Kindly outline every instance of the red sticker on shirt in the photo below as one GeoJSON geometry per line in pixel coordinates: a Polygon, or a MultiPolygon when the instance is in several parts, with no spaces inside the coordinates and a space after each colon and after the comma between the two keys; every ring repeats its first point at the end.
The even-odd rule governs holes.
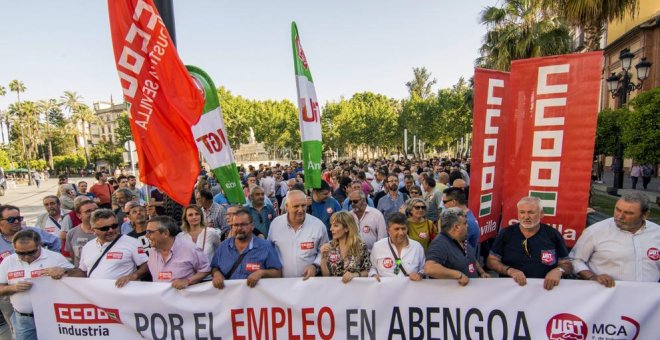
{"type": "Polygon", "coordinates": [[[143,247],[138,247],[137,251],[139,255],[140,254],[145,254],[145,251],[143,247]]]}
{"type": "Polygon", "coordinates": [[[123,253],[119,252],[108,252],[106,255],[106,259],[110,260],[115,259],[117,259],[118,260],[123,258],[123,253]]]}
{"type": "Polygon", "coordinates": [[[333,209],[329,207],[329,208],[326,209],[326,211],[328,214],[332,214],[333,213],[333,209]]]}
{"type": "Polygon", "coordinates": [[[660,250],[656,248],[652,247],[654,248],[650,248],[647,250],[647,254],[648,258],[654,261],[656,261],[660,260],[660,250]]]}
{"type": "Polygon", "coordinates": [[[314,242],[301,242],[300,245],[301,250],[307,250],[314,249],[314,242]]]}
{"type": "Polygon", "coordinates": [[[6,258],[10,256],[12,254],[8,251],[6,251],[0,254],[0,263],[6,258]]]}
{"type": "Polygon", "coordinates": [[[367,234],[369,233],[371,229],[370,226],[364,226],[363,229],[363,233],[367,234]]]}
{"type": "Polygon", "coordinates": [[[8,280],[16,279],[25,277],[24,276],[24,270],[20,270],[18,271],[9,272],[8,274],[8,280]]]}
{"type": "Polygon", "coordinates": [[[158,280],[161,281],[166,281],[164,280],[170,281],[172,278],[172,272],[159,272],[158,275],[158,280]]]}
{"type": "Polygon", "coordinates": [[[272,214],[268,214],[268,219],[271,220],[272,220],[273,216],[272,218],[272,214]]]}
{"type": "Polygon", "coordinates": [[[541,262],[546,265],[550,265],[554,264],[555,260],[555,251],[553,250],[541,250],[541,262]]]}
{"type": "Polygon", "coordinates": [[[40,270],[35,270],[31,271],[31,276],[32,278],[36,278],[44,276],[46,276],[46,270],[44,269],[38,269],[40,270]]]}
{"type": "Polygon", "coordinates": [[[468,269],[470,273],[474,273],[475,272],[475,268],[474,263],[469,263],[469,267],[468,269]]]}
{"type": "Polygon", "coordinates": [[[251,272],[253,272],[261,269],[259,263],[246,263],[246,271],[251,272]]]}
{"type": "Polygon", "coordinates": [[[383,266],[388,269],[393,267],[394,264],[394,260],[391,258],[385,258],[383,261],[383,266]]]}
{"type": "Polygon", "coordinates": [[[427,237],[427,233],[423,232],[420,232],[419,235],[420,239],[426,239],[427,237]]]}

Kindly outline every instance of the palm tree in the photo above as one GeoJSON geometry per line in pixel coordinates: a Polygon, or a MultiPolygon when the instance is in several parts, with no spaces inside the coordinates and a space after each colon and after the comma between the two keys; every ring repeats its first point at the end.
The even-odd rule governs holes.
{"type": "Polygon", "coordinates": [[[58,104],[55,99],[51,99],[47,100],[40,100],[37,104],[40,112],[44,113],[45,117],[46,129],[46,135],[48,139],[48,160],[50,169],[54,168],[53,158],[52,151],[52,142],[50,133],[49,120],[49,113],[53,110],[59,108],[58,104]]]}
{"type": "MultiPolygon", "coordinates": [[[[17,96],[17,107],[19,115],[21,114],[21,108],[20,93],[26,91],[26,88],[23,82],[15,79],[10,82],[9,85],[10,91],[16,92],[17,96]]],[[[26,156],[26,147],[22,124],[20,124],[21,128],[22,141],[23,153],[23,158],[26,163],[26,167],[28,168],[28,185],[32,185],[32,177],[29,172],[30,168],[29,167],[29,160],[26,156]]]]}
{"type": "Polygon", "coordinates": [[[417,96],[417,98],[424,99],[428,98],[432,93],[432,86],[436,83],[436,79],[431,79],[431,75],[425,67],[418,68],[414,67],[413,70],[414,75],[414,79],[406,83],[406,87],[407,87],[412,98],[413,97],[417,96]]]}
{"type": "Polygon", "coordinates": [[[606,23],[613,20],[622,20],[628,13],[632,16],[636,16],[639,8],[639,0],[601,0],[597,1],[589,0],[560,0],[556,1],[549,1],[548,6],[564,18],[570,24],[582,28],[585,33],[586,46],[589,51],[600,50],[600,41],[604,31],[606,23]]]}
{"type": "Polygon", "coordinates": [[[85,152],[85,157],[88,164],[89,162],[89,152],[88,147],[87,132],[91,126],[92,123],[98,123],[99,119],[95,116],[92,110],[85,104],[79,104],[75,112],[71,117],[72,122],[80,122],[82,126],[83,145],[85,152]]]}
{"type": "MultiPolygon", "coordinates": [[[[5,122],[4,116],[5,117],[4,113],[0,110],[0,142],[4,142],[4,131],[3,126],[5,122]]],[[[5,96],[6,94],[6,89],[4,86],[0,85],[0,96],[5,96]]]]}
{"type": "Polygon", "coordinates": [[[480,22],[488,27],[488,31],[483,39],[483,44],[480,49],[481,55],[476,61],[478,66],[508,71],[510,68],[510,64],[512,60],[567,53],[570,51],[570,39],[569,28],[556,14],[544,7],[544,0],[506,0],[501,7],[488,6],[481,13],[480,22]]]}
{"type": "Polygon", "coordinates": [[[74,91],[65,91],[64,94],[60,98],[59,105],[68,110],[71,117],[78,109],[82,102],[83,97],[79,95],[74,91]]]}

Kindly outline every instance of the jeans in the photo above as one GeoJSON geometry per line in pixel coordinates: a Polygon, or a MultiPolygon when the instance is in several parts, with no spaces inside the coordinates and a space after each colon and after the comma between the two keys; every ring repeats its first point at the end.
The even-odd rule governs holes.
{"type": "Polygon", "coordinates": [[[2,316],[6,322],[0,327],[0,340],[11,340],[13,332],[11,321],[11,316],[14,311],[9,299],[9,296],[0,297],[0,311],[2,312],[2,316]]]}
{"type": "Polygon", "coordinates": [[[33,316],[25,316],[18,313],[14,312],[11,317],[11,321],[13,326],[14,338],[18,340],[37,340],[37,335],[35,323],[33,316]]]}
{"type": "Polygon", "coordinates": [[[636,189],[637,184],[639,177],[633,176],[631,176],[632,184],[632,189],[636,189]]]}

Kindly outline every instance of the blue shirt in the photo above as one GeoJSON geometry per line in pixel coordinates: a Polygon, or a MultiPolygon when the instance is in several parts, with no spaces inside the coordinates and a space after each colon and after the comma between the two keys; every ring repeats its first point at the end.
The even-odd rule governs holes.
{"type": "Polygon", "coordinates": [[[341,207],[335,198],[329,197],[325,201],[321,202],[313,202],[311,206],[311,214],[321,220],[325,225],[328,230],[330,225],[330,216],[336,212],[341,210],[341,207]]]}
{"type": "MultiPolygon", "coordinates": [[[[343,201],[342,206],[342,210],[347,211],[351,211],[352,209],[352,207],[350,203],[348,198],[347,198],[343,201]]],[[[373,201],[370,197],[367,197],[367,203],[369,207],[375,207],[373,201]]]]}
{"type": "Polygon", "coordinates": [[[472,212],[468,210],[466,218],[467,225],[468,229],[467,234],[467,242],[471,245],[474,250],[474,254],[476,258],[477,252],[477,248],[480,236],[480,230],[477,219],[472,212]]]}
{"type": "MultiPolygon", "coordinates": [[[[44,247],[52,251],[58,252],[61,250],[61,246],[60,239],[56,236],[47,232],[42,229],[34,227],[23,227],[22,230],[32,230],[36,232],[41,236],[43,247],[44,247]]],[[[11,241],[6,241],[4,237],[0,237],[0,263],[5,258],[10,255],[15,253],[14,247],[11,241]]]]}
{"type": "Polygon", "coordinates": [[[216,251],[211,262],[211,267],[219,269],[228,280],[232,279],[246,279],[252,273],[257,270],[266,269],[281,269],[282,266],[276,251],[274,247],[270,241],[253,236],[251,242],[245,250],[246,254],[236,269],[229,278],[225,276],[230,270],[240,255],[235,247],[234,238],[230,238],[222,242],[216,251]]]}
{"type": "Polygon", "coordinates": [[[213,198],[213,201],[216,203],[226,207],[227,205],[228,207],[228,201],[225,196],[221,193],[217,193],[213,198]]]}
{"type": "Polygon", "coordinates": [[[244,206],[249,212],[252,218],[253,227],[257,229],[265,236],[267,236],[270,228],[270,224],[272,220],[276,217],[276,213],[272,205],[264,205],[260,211],[254,208],[250,202],[244,206]]]}

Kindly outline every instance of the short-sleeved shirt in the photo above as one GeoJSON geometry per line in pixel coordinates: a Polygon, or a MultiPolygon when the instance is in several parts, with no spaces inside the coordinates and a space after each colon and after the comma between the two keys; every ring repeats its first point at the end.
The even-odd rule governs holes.
{"type": "Polygon", "coordinates": [[[108,183],[101,184],[97,182],[89,188],[89,192],[96,196],[99,200],[99,204],[110,204],[112,201],[112,194],[114,191],[113,187],[108,183]]]}
{"type": "Polygon", "coordinates": [[[474,254],[476,258],[476,251],[479,243],[480,231],[479,225],[477,220],[473,213],[469,209],[466,215],[467,229],[468,227],[467,236],[467,241],[470,245],[474,251],[474,254]]]}
{"type": "Polygon", "coordinates": [[[252,218],[253,227],[257,229],[263,234],[267,236],[270,229],[270,225],[273,220],[277,217],[275,210],[272,206],[265,205],[259,210],[254,208],[250,202],[244,206],[249,212],[252,218]]]}
{"type": "MultiPolygon", "coordinates": [[[[348,198],[344,199],[342,205],[342,210],[347,211],[351,211],[352,209],[352,207],[348,198]]],[[[375,208],[373,200],[369,197],[366,197],[367,201],[367,205],[370,207],[375,208]]]]}
{"type": "Polygon", "coordinates": [[[37,219],[35,226],[44,230],[49,233],[59,237],[60,231],[67,231],[71,228],[70,223],[71,223],[70,219],[65,219],[71,210],[61,209],[59,218],[53,219],[48,213],[44,213],[40,215],[37,219]]]}
{"type": "Polygon", "coordinates": [[[209,227],[217,229],[223,232],[228,231],[228,226],[226,226],[226,209],[218,203],[213,202],[208,210],[207,209],[203,209],[205,215],[205,219],[209,227]]]}
{"type": "Polygon", "coordinates": [[[377,209],[381,211],[386,219],[391,215],[395,213],[399,212],[400,207],[405,204],[404,198],[404,194],[401,193],[396,190],[397,196],[393,199],[391,195],[387,194],[378,200],[377,209]]]}
{"type": "Polygon", "coordinates": [[[465,275],[471,278],[475,278],[479,277],[476,264],[475,251],[469,243],[465,242],[465,248],[461,246],[458,242],[444,233],[440,233],[430,244],[427,254],[427,260],[433,261],[447,268],[460,271],[465,275]]]}
{"type": "Polygon", "coordinates": [[[151,249],[150,241],[148,239],[146,235],[146,229],[142,232],[136,232],[135,230],[131,230],[130,232],[125,235],[129,237],[135,238],[142,247],[144,250],[147,256],[149,256],[151,249]]]}
{"type": "Polygon", "coordinates": [[[66,240],[65,250],[69,253],[74,255],[74,266],[77,267],[79,266],[82,248],[91,240],[95,240],[96,236],[91,229],[89,233],[84,231],[80,224],[72,229],[67,233],[66,240]]]}
{"type": "MultiPolygon", "coordinates": [[[[136,239],[130,237],[117,235],[120,238],[103,257],[94,271],[88,277],[92,278],[107,279],[116,279],[134,272],[136,268],[146,262],[148,258],[143,249],[136,239]]],[[[97,238],[86,243],[81,250],[79,269],[87,273],[92,267],[103,252],[112,242],[105,242],[101,245],[97,238]]]]}
{"type": "MultiPolygon", "coordinates": [[[[218,247],[221,243],[221,239],[220,230],[209,227],[207,227],[201,231],[197,238],[195,243],[207,256],[210,262],[213,257],[218,247]]],[[[192,236],[188,232],[183,231],[176,235],[177,238],[183,237],[193,242],[192,236]]]]}
{"type": "Polygon", "coordinates": [[[360,236],[370,250],[372,248],[375,242],[388,236],[384,216],[379,210],[371,207],[366,207],[365,211],[362,218],[358,218],[356,214],[351,210],[351,214],[358,225],[360,236]]]}
{"type": "MultiPolygon", "coordinates": [[[[7,284],[12,285],[22,281],[27,281],[33,278],[44,276],[44,269],[54,267],[59,267],[67,269],[73,268],[73,265],[68,261],[59,253],[42,248],[40,257],[31,263],[23,262],[17,255],[13,254],[5,259],[0,265],[0,284],[7,284]]],[[[13,294],[9,298],[14,309],[22,313],[32,313],[33,311],[30,294],[30,290],[13,294]]]]}
{"type": "Polygon", "coordinates": [[[170,250],[170,254],[167,260],[164,259],[159,251],[152,251],[149,256],[148,266],[154,282],[170,282],[177,279],[185,279],[199,272],[211,272],[210,263],[207,256],[190,239],[175,237],[174,242],[170,250]]]}
{"type": "Polygon", "coordinates": [[[302,226],[296,231],[288,224],[288,213],[277,217],[271,224],[271,228],[267,239],[272,242],[276,249],[281,263],[283,267],[283,277],[287,278],[296,277],[302,277],[305,267],[311,264],[320,265],[320,246],[328,242],[328,234],[325,225],[317,218],[307,213],[302,226]]]}
{"type": "MultiPolygon", "coordinates": [[[[59,237],[52,234],[48,233],[42,229],[34,227],[24,227],[20,230],[32,230],[38,233],[41,237],[43,246],[48,249],[57,252],[61,251],[61,245],[59,237]]],[[[0,262],[1,262],[15,252],[12,242],[4,238],[6,237],[0,237],[0,262]]]]}
{"type": "Polygon", "coordinates": [[[524,252],[522,242],[526,239],[520,230],[520,223],[509,226],[500,232],[492,245],[490,255],[500,258],[503,264],[522,271],[527,278],[544,278],[549,271],[557,267],[558,261],[568,258],[568,252],[563,239],[557,230],[545,224],[541,224],[538,232],[531,237],[527,239],[527,247],[530,257],[524,252]]]}
{"type": "Polygon", "coordinates": [[[331,247],[327,256],[326,263],[330,276],[343,276],[345,272],[358,273],[364,271],[369,271],[371,267],[369,250],[364,242],[361,244],[359,253],[355,255],[349,254],[346,258],[342,258],[337,241],[330,242],[331,247]]]}
{"type": "Polygon", "coordinates": [[[252,237],[248,247],[242,251],[246,254],[230,277],[226,277],[234,264],[241,255],[235,247],[235,240],[233,237],[224,241],[217,250],[211,262],[211,267],[219,269],[225,278],[229,280],[238,279],[246,279],[249,275],[258,270],[273,269],[282,269],[282,265],[279,259],[276,251],[271,242],[257,237],[252,237]]]}
{"type": "Polygon", "coordinates": [[[421,222],[416,222],[409,218],[408,223],[409,230],[408,231],[408,235],[410,239],[418,241],[422,245],[425,250],[427,250],[432,240],[432,237],[437,234],[437,229],[431,220],[425,219],[421,222]]]}
{"type": "Polygon", "coordinates": [[[333,197],[328,197],[325,201],[321,202],[313,202],[311,206],[311,214],[315,217],[322,221],[328,230],[329,230],[331,216],[336,212],[341,210],[341,207],[337,201],[333,197]]]}
{"type": "MultiPolygon", "coordinates": [[[[382,277],[406,277],[402,270],[397,274],[394,273],[396,265],[395,260],[395,256],[389,246],[390,244],[389,237],[380,240],[376,242],[371,250],[371,255],[370,259],[371,265],[370,276],[378,275],[382,277]]],[[[425,260],[424,249],[420,243],[414,240],[410,239],[407,247],[402,248],[401,254],[397,254],[401,260],[401,265],[409,275],[413,273],[418,273],[422,271],[424,266],[425,260]]],[[[393,244],[392,248],[396,253],[396,248],[393,244]]]]}

